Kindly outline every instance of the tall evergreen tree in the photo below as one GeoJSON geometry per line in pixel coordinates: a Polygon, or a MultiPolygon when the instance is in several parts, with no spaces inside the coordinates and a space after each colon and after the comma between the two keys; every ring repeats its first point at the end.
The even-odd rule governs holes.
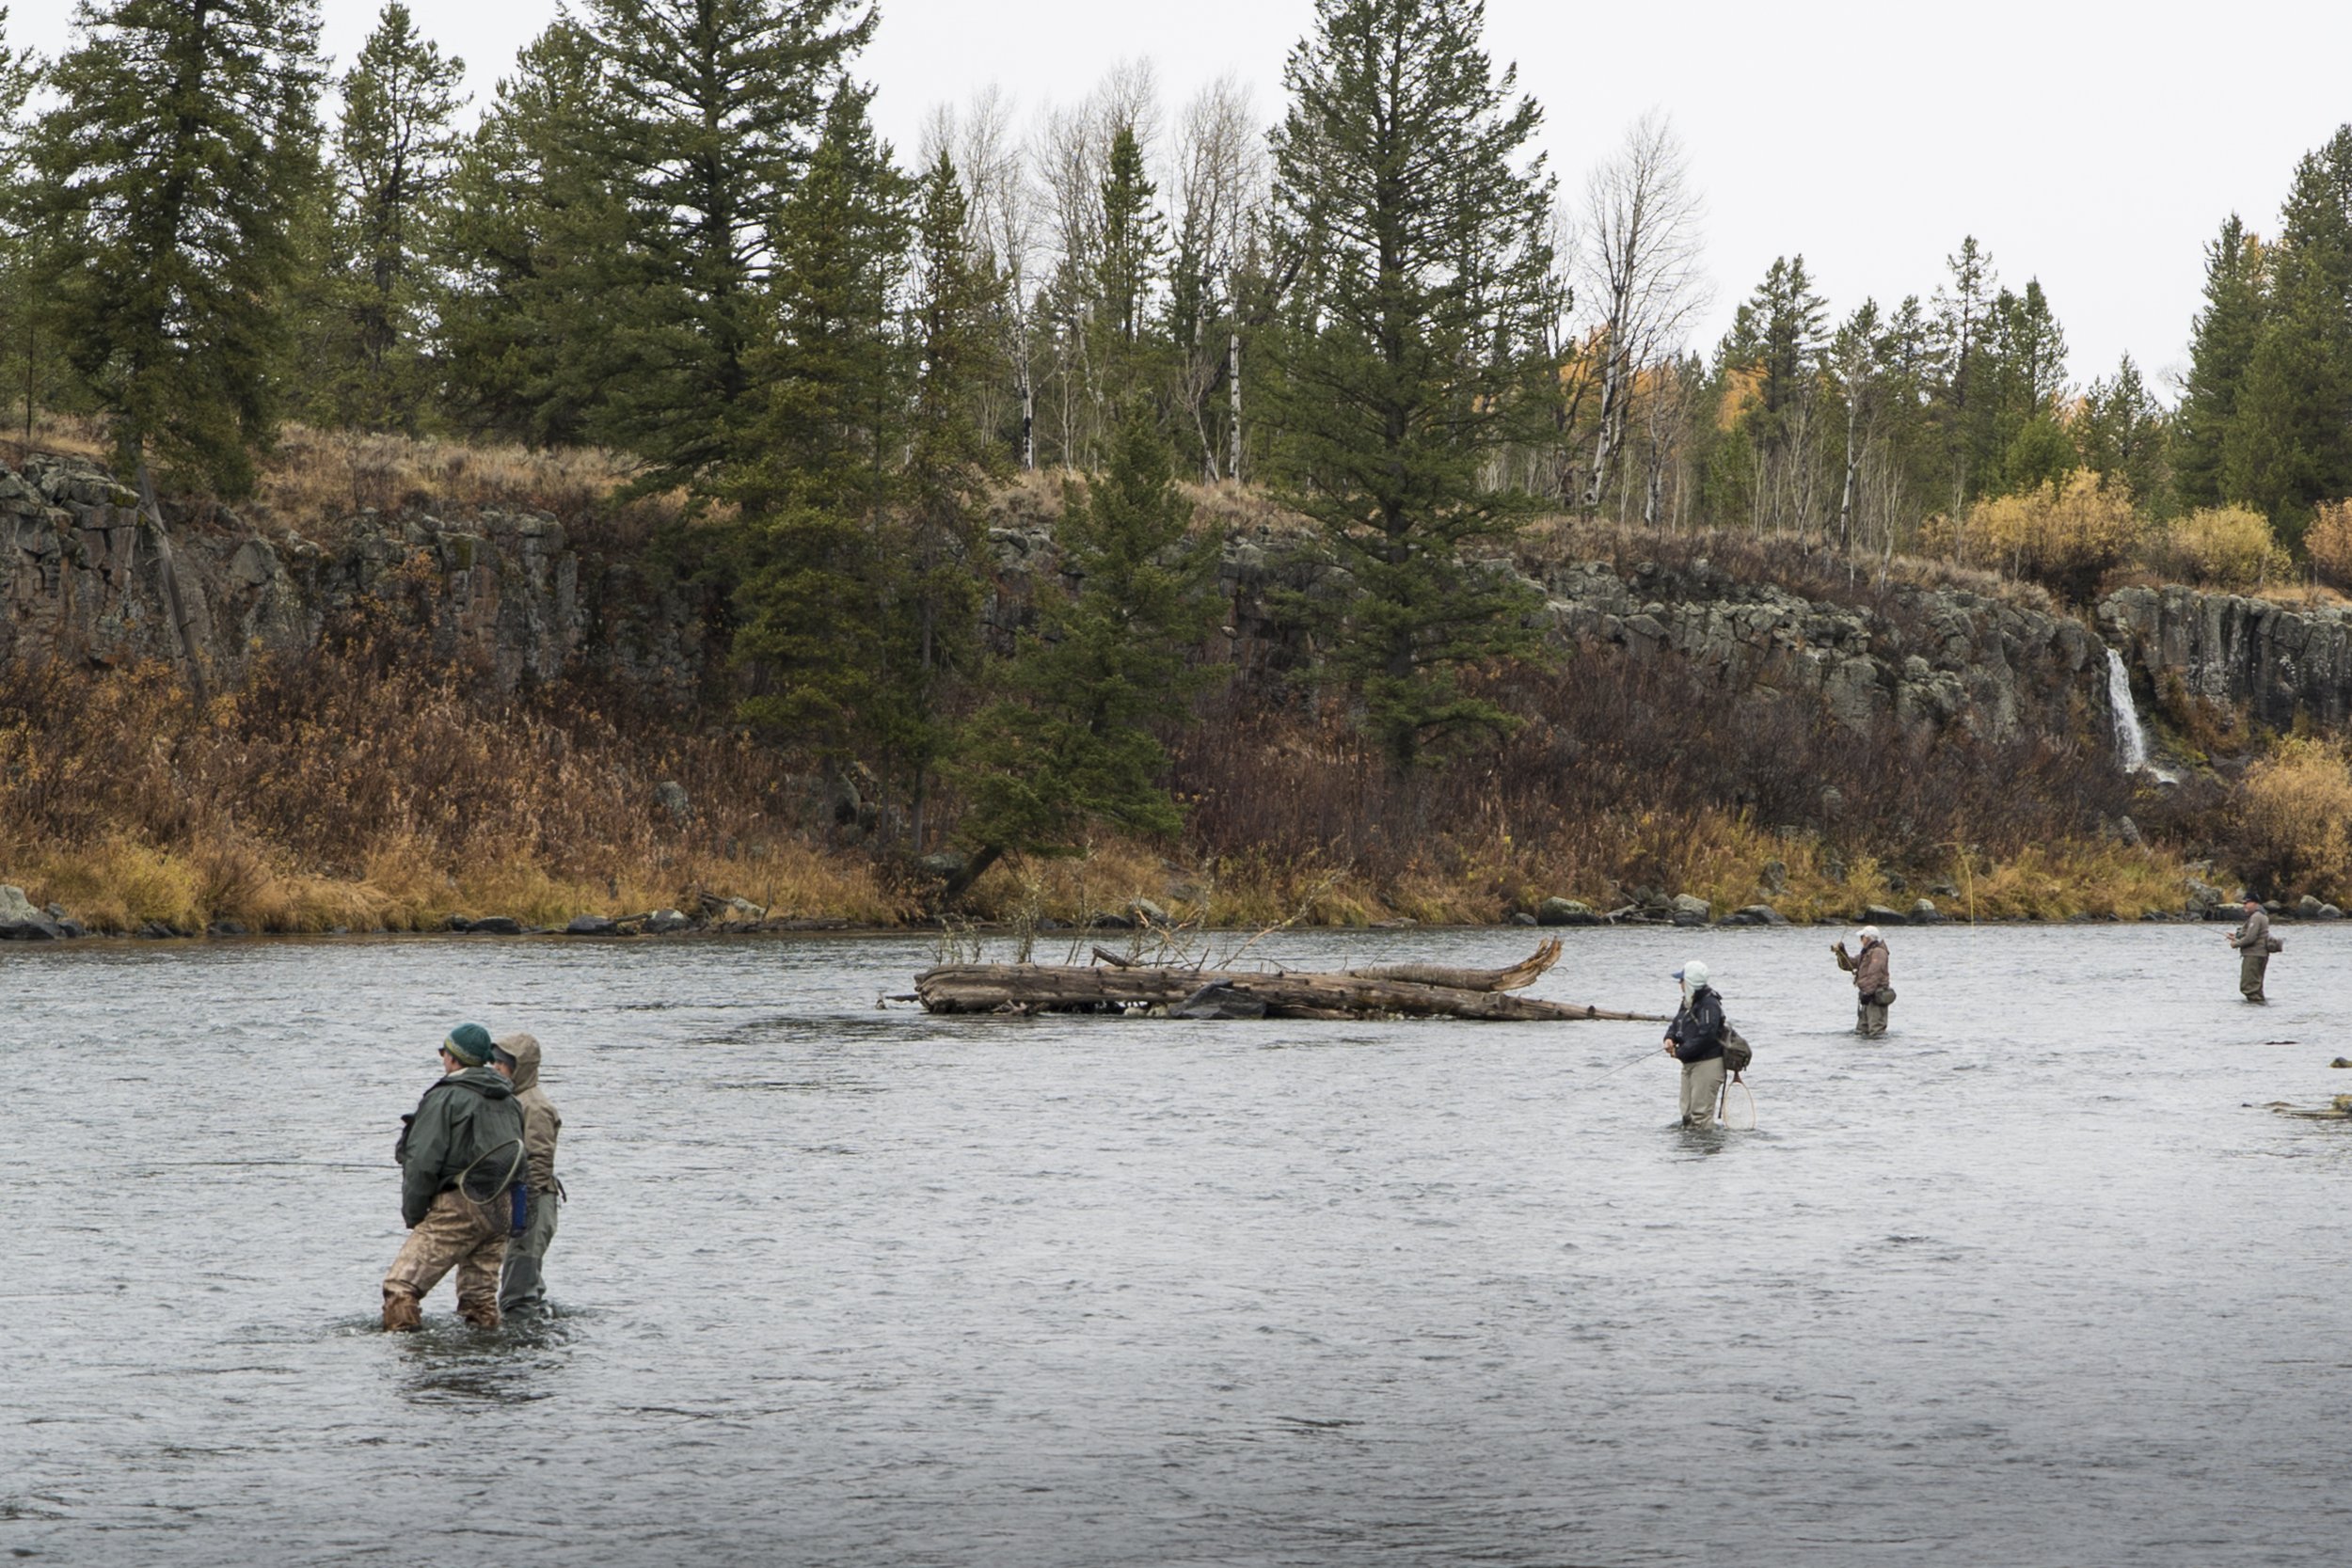
{"type": "Polygon", "coordinates": [[[1115,132],[1101,192],[1101,229],[1093,265],[1093,313],[1102,396],[1115,406],[1143,392],[1151,359],[1145,341],[1151,297],[1165,264],[1166,224],[1154,206],[1156,188],[1147,176],[1141,146],[1134,126],[1128,123],[1115,132]]]}
{"type": "Polygon", "coordinates": [[[28,193],[26,106],[40,70],[33,51],[7,48],[8,8],[0,5],[0,410],[21,398],[13,418],[0,419],[0,429],[15,423],[18,416],[28,428],[37,401],[48,395],[60,367],[54,341],[44,337],[40,328],[39,295],[32,264],[37,232],[27,226],[25,209],[28,193]]]}
{"type": "Polygon", "coordinates": [[[459,89],[465,64],[419,33],[406,5],[389,0],[352,69],[342,79],[343,110],[334,138],[330,252],[310,365],[312,407],[333,422],[414,431],[433,391],[425,377],[426,330],[435,291],[431,275],[436,226],[460,142],[452,121],[468,99],[459,89]]]}
{"type": "Polygon", "coordinates": [[[2203,306],[2194,320],[2190,359],[2173,440],[2172,483],[2178,507],[2185,510],[2222,503],[2224,454],[2246,372],[2265,321],[2268,293],[2266,249],[2233,213],[2207,246],[2203,306]]]}
{"type": "Polygon", "coordinates": [[[2082,466],[2100,475],[2103,483],[2119,483],[2142,506],[2160,508],[2167,502],[2169,428],[2162,407],[2150,393],[2131,355],[2123,355],[2114,376],[2093,382],[2085,392],[2073,430],[2082,466]]]}
{"type": "Polygon", "coordinates": [[[893,601],[891,667],[897,676],[898,720],[891,738],[890,759],[911,786],[918,849],[924,840],[930,778],[950,739],[946,697],[950,681],[971,673],[976,662],[985,536],[980,500],[986,483],[1003,466],[1002,452],[977,417],[985,384],[1002,369],[994,313],[1001,308],[1003,288],[970,241],[968,205],[952,161],[943,150],[921,181],[915,227],[914,376],[898,522],[892,546],[904,573],[893,601]]]}
{"type": "Polygon", "coordinates": [[[1065,566],[1082,584],[1073,599],[1048,598],[1041,607],[1039,630],[1025,635],[1000,679],[1009,695],[979,713],[969,726],[958,773],[969,804],[958,832],[976,851],[947,891],[957,895],[1005,854],[1064,855],[1082,851],[1087,832],[1098,828],[1159,838],[1175,833],[1183,814],[1160,781],[1168,761],[1162,736],[1187,718],[1189,696],[1204,679],[1190,654],[1216,621],[1214,542],[1188,540],[1190,506],[1173,487],[1167,441],[1138,410],[1120,429],[1107,474],[1086,488],[1068,487],[1059,538],[1065,566]]]}
{"type": "Polygon", "coordinates": [[[76,377],[111,422],[119,457],[128,468],[151,448],[172,469],[232,496],[251,487],[253,451],[273,439],[278,416],[288,289],[297,266],[294,227],[319,177],[315,103],[323,72],[316,50],[317,14],[310,0],[80,0],[74,15],[75,42],[48,73],[55,101],[31,130],[27,228],[41,238],[37,266],[49,330],[64,343],[76,377]]]}
{"type": "Polygon", "coordinates": [[[766,308],[762,289],[777,250],[770,229],[804,166],[822,122],[828,83],[873,33],[875,12],[850,17],[853,0],[583,0],[580,17],[601,67],[602,96],[590,126],[589,151],[628,205],[630,232],[607,278],[621,316],[619,372],[608,380],[598,433],[652,463],[651,483],[685,483],[705,480],[734,456],[766,308]]]}
{"type": "Polygon", "coordinates": [[[1529,149],[1541,115],[1532,99],[1514,100],[1515,70],[1495,73],[1481,45],[1484,7],[1475,0],[1318,0],[1314,31],[1293,50],[1284,74],[1292,103],[1274,138],[1276,204],[1287,244],[1312,251],[1269,390],[1284,435],[1285,487],[1294,504],[1314,520],[1359,591],[1330,632],[1329,669],[1362,693],[1368,728],[1398,768],[1422,761],[1436,744],[1508,727],[1506,714],[1459,686],[1463,669],[1535,648],[1521,599],[1504,577],[1465,558],[1468,546],[1507,544],[1532,502],[1491,481],[1489,460],[1541,420],[1541,355],[1552,184],[1529,149]]]}
{"type": "Polygon", "coordinates": [[[2058,403],[2065,385],[2066,346],[2063,332],[2037,279],[2029,279],[2022,293],[2001,289],[1994,300],[1980,397],[1986,457],[1997,463],[1998,486],[2005,492],[2022,492],[2057,481],[2075,466],[2074,448],[2058,422],[2058,403]]]}
{"type": "Polygon", "coordinates": [[[1962,250],[1947,259],[1951,282],[1935,296],[1937,373],[1930,395],[1944,447],[1949,507],[1955,515],[1978,493],[1992,464],[1994,449],[1990,434],[1989,401],[1980,390],[1997,285],[1992,260],[1972,235],[1964,237],[1962,250]]]}
{"type": "Polygon", "coordinates": [[[533,445],[578,444],[591,439],[603,388],[620,370],[613,344],[621,334],[608,278],[627,243],[629,217],[620,194],[584,151],[593,117],[606,95],[605,73],[588,39],[574,24],[559,21],[527,46],[458,158],[438,232],[445,289],[436,305],[443,355],[442,380],[459,419],[471,427],[533,445]]]}
{"type": "Polygon", "coordinates": [[[805,174],[777,221],[768,346],[746,360],[747,381],[762,389],[746,419],[743,459],[726,469],[719,488],[742,509],[746,547],[735,652],[760,680],[744,714],[779,739],[835,760],[874,753],[889,742],[895,709],[887,613],[905,563],[882,547],[885,511],[898,498],[897,460],[905,378],[895,291],[907,264],[908,185],[867,119],[868,91],[844,82],[835,90],[805,174]]]}
{"type": "Polygon", "coordinates": [[[1744,513],[1758,531],[1808,530],[1827,499],[1819,403],[1826,347],[1827,303],[1814,291],[1802,256],[1776,258],[1750,299],[1737,309],[1731,329],[1718,347],[1717,370],[1730,437],[1718,443],[1710,466],[1708,492],[1721,518],[1744,513]]]}
{"type": "Polygon", "coordinates": [[[2317,502],[2352,494],[2352,125],[2346,125],[2324,147],[2302,159],[2284,209],[2265,320],[2249,358],[2222,451],[2222,486],[2226,498],[2259,507],[2294,538],[2317,502]]]}

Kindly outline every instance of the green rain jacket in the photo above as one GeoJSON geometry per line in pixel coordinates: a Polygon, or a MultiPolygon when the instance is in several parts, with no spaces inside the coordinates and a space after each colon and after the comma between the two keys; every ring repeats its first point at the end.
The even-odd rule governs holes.
{"type": "Polygon", "coordinates": [[[412,1228],[421,1222],[437,1194],[454,1185],[472,1167],[469,1184],[479,1198],[497,1196],[484,1189],[493,1182],[503,1192],[510,1166],[519,1179],[525,1119],[509,1083],[490,1067],[481,1066],[448,1074],[426,1090],[401,1138],[398,1151],[403,1169],[402,1206],[405,1224],[412,1228]]]}

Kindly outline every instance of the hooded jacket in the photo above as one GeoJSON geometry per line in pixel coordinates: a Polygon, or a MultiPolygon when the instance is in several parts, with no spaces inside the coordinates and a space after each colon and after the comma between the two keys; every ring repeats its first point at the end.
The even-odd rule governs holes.
{"type": "Polygon", "coordinates": [[[1858,992],[1866,998],[1890,986],[1890,955],[1883,941],[1871,941],[1855,959],[1853,983],[1858,992]]]}
{"type": "Polygon", "coordinates": [[[1687,1064],[1723,1056],[1722,1036],[1724,1017],[1719,995],[1710,986],[1701,986],[1689,996],[1666,1032],[1667,1038],[1675,1042],[1675,1058],[1687,1064]]]}
{"type": "Polygon", "coordinates": [[[525,1119],[507,1081],[486,1065],[447,1074],[424,1092],[400,1143],[403,1218],[410,1228],[420,1224],[439,1193],[456,1184],[470,1167],[485,1185],[505,1174],[516,1150],[501,1148],[523,1140],[525,1119]]]}
{"type": "Polygon", "coordinates": [[[556,1192],[555,1151],[563,1119],[538,1084],[543,1052],[534,1036],[520,1033],[498,1042],[515,1060],[512,1088],[523,1117],[523,1134],[528,1164],[528,1182],[532,1195],[548,1195],[556,1192]]]}

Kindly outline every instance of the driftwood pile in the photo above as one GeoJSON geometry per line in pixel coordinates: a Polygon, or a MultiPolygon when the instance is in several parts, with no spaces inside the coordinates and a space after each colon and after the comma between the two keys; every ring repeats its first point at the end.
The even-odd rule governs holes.
{"type": "Polygon", "coordinates": [[[1131,1008],[1158,1009],[1172,1017],[1353,1020],[1382,1017],[1444,1017],[1489,1021],[1562,1022],[1590,1020],[1667,1022],[1661,1017],[1514,996],[1557,963],[1562,944],[1554,938],[1520,963],[1492,971],[1422,964],[1399,964],[1327,973],[1207,970],[1197,966],[1136,963],[1097,947],[1095,965],[950,964],[928,970],[917,977],[915,995],[927,1011],[938,1013],[1123,1012],[1131,1008]]]}

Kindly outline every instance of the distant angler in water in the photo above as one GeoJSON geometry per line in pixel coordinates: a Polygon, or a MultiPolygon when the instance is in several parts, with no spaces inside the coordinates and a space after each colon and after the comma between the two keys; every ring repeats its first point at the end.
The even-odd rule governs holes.
{"type": "Polygon", "coordinates": [[[1683,1126],[1708,1126],[1716,1120],[1716,1106],[1725,1076],[1723,1039],[1724,1015],[1719,995],[1708,984],[1709,973],[1704,962],[1692,959],[1673,973],[1682,985],[1684,1000],[1665,1035],[1664,1051],[1680,1063],[1680,1120],[1683,1126]]]}
{"type": "Polygon", "coordinates": [[[2270,935],[2268,917],[2259,900],[2249,892],[2243,898],[2244,923],[2226,940],[2241,954],[2240,989],[2244,1000],[2253,1003],[2265,1003],[2265,980],[2269,955],[2281,949],[2282,944],[2270,935]]]}
{"type": "Polygon", "coordinates": [[[1882,1037],[1886,1031],[1889,1009],[1897,997],[1891,983],[1891,954],[1878,927],[1865,925],[1856,934],[1857,954],[1849,956],[1842,942],[1832,946],[1840,969],[1851,972],[1857,997],[1856,1033],[1865,1037],[1882,1037]]]}

